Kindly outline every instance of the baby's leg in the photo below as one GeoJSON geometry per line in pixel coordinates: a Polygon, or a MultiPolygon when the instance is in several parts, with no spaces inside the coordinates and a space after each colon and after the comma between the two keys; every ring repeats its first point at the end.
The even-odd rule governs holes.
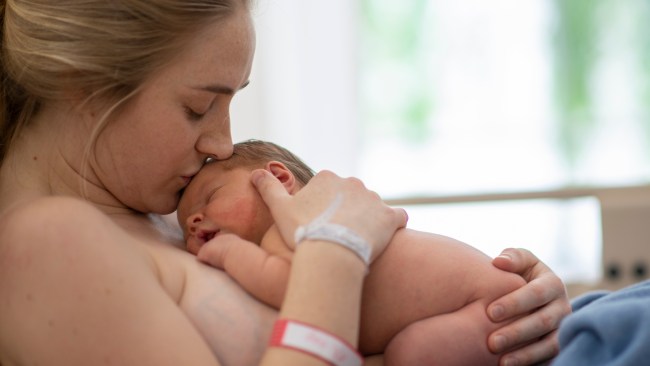
{"type": "Polygon", "coordinates": [[[498,365],[499,356],[491,353],[487,347],[487,337],[490,332],[501,325],[490,322],[485,312],[486,305],[478,301],[469,304],[457,311],[424,319],[411,324],[397,334],[390,342],[385,351],[385,365],[434,365],[449,366],[486,365],[498,365]]]}

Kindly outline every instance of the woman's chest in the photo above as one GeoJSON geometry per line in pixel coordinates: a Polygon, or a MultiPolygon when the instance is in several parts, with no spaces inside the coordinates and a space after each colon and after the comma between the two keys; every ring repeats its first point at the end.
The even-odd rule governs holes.
{"type": "Polygon", "coordinates": [[[268,342],[272,325],[277,315],[276,311],[259,302],[248,294],[223,272],[200,263],[192,256],[175,248],[161,248],[153,250],[161,282],[169,294],[177,303],[203,337],[223,365],[257,365],[268,342]]]}

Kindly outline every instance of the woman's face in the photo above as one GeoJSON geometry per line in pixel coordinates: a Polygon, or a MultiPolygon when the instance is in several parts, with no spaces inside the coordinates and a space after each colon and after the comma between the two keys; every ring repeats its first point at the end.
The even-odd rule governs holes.
{"type": "Polygon", "coordinates": [[[254,31],[249,12],[242,8],[231,16],[207,27],[188,44],[171,64],[149,79],[143,86],[142,91],[118,112],[97,139],[94,171],[110,193],[124,205],[141,212],[169,213],[175,210],[181,191],[198,171],[208,157],[226,159],[232,154],[232,142],[230,132],[229,105],[234,94],[248,83],[254,52],[254,31]]]}

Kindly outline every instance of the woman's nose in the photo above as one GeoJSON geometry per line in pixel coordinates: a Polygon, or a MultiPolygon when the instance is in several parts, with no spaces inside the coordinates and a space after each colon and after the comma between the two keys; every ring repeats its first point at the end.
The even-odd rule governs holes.
{"type": "Polygon", "coordinates": [[[196,147],[197,151],[210,157],[217,160],[221,160],[229,158],[232,154],[233,150],[233,145],[230,130],[230,124],[229,117],[225,117],[223,121],[219,123],[211,123],[206,127],[197,140],[196,147]]]}

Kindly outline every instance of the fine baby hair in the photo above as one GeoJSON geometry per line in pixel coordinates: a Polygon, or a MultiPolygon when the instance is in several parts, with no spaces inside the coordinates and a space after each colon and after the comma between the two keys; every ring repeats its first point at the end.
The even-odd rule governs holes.
{"type": "Polygon", "coordinates": [[[315,173],[306,163],[296,155],[287,149],[272,142],[254,139],[250,139],[238,143],[234,145],[233,155],[229,159],[218,162],[226,169],[230,169],[243,166],[256,167],[264,164],[269,161],[278,161],[284,164],[291,172],[302,186],[306,185],[315,173]]]}

